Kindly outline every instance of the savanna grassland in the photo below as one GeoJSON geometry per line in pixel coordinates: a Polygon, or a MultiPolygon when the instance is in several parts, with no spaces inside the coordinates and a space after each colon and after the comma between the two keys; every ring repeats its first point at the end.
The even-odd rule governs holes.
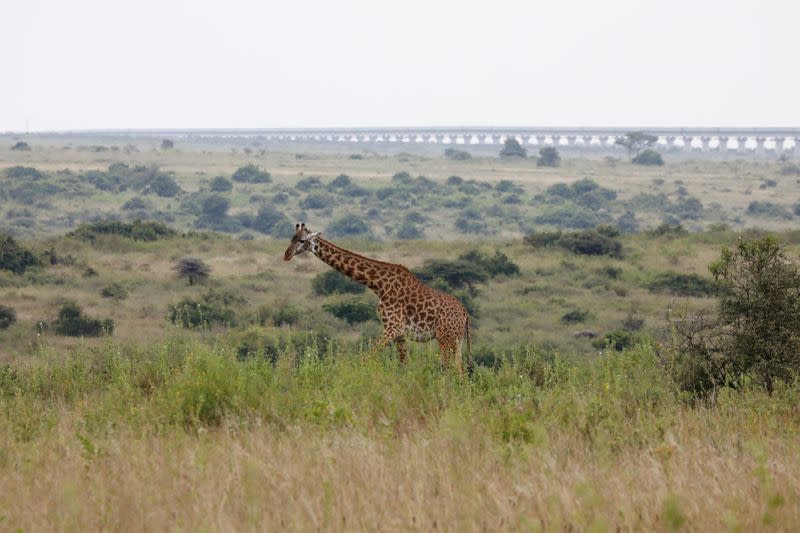
{"type": "Polygon", "coordinates": [[[784,378],[766,389],[753,381],[699,396],[676,378],[669,359],[674,334],[667,318],[686,310],[716,310],[718,296],[708,266],[725,246],[774,231],[796,259],[800,237],[793,229],[800,188],[792,161],[676,160],[655,168],[632,165],[622,159],[565,157],[557,169],[483,153],[459,162],[428,152],[273,150],[261,145],[187,144],[163,151],[157,144],[48,139],[23,152],[0,147],[0,227],[14,242],[14,260],[31,260],[23,271],[0,270],[0,304],[13,310],[15,319],[0,330],[0,529],[17,530],[480,530],[791,530],[800,520],[800,383],[784,378]],[[281,261],[293,224],[301,221],[345,247],[382,260],[401,263],[466,303],[474,322],[471,372],[463,377],[441,368],[434,345],[413,345],[408,364],[400,366],[390,350],[371,357],[365,350],[381,326],[366,310],[377,304],[374,296],[327,274],[331,269],[312,256],[281,261]],[[194,281],[176,274],[176,263],[188,257],[199,259],[210,272],[194,281]],[[62,313],[74,303],[81,315],[62,313]]]}

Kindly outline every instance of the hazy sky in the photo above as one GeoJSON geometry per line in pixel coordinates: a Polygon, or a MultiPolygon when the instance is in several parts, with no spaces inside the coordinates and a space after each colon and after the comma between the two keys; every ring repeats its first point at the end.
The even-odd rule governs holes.
{"type": "Polygon", "coordinates": [[[677,0],[667,1],[435,1],[325,1],[17,0],[0,0],[0,47],[4,66],[0,85],[0,131],[118,128],[219,128],[453,125],[580,126],[800,126],[800,1],[677,0]]]}

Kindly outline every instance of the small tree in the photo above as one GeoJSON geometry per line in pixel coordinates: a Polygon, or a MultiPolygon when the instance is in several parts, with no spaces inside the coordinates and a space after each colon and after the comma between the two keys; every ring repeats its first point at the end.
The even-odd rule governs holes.
{"type": "Polygon", "coordinates": [[[168,139],[163,139],[161,143],[161,150],[170,150],[174,148],[174,143],[172,140],[168,139]]]}
{"type": "Polygon", "coordinates": [[[17,318],[15,310],[13,308],[0,304],[0,330],[6,329],[15,322],[17,318]]]}
{"type": "Polygon", "coordinates": [[[41,262],[38,257],[28,250],[21,247],[12,236],[0,232],[0,270],[8,270],[16,274],[22,274],[27,268],[31,267],[40,266],[41,262]]]}
{"type": "Polygon", "coordinates": [[[634,156],[638,155],[641,150],[651,147],[657,142],[658,137],[641,131],[627,132],[624,137],[620,137],[615,140],[615,144],[619,145],[625,148],[628,154],[629,159],[633,159],[634,156]]]}
{"type": "Polygon", "coordinates": [[[539,150],[539,157],[537,160],[537,166],[552,167],[556,167],[560,166],[561,159],[558,150],[554,147],[550,146],[546,146],[539,150]]]}
{"type": "Polygon", "coordinates": [[[211,195],[204,199],[202,203],[202,217],[211,220],[219,220],[224,219],[227,215],[228,210],[230,206],[230,201],[228,198],[218,195],[211,195]]]}
{"type": "Polygon", "coordinates": [[[632,163],[640,165],[649,166],[663,166],[664,162],[661,154],[651,149],[646,149],[637,155],[632,159],[632,163]]]}
{"type": "Polygon", "coordinates": [[[197,281],[205,281],[209,276],[211,268],[198,258],[186,257],[178,261],[178,262],[173,268],[179,278],[185,278],[189,280],[189,285],[193,285],[197,281]]]}
{"type": "Polygon", "coordinates": [[[20,151],[31,151],[31,148],[28,143],[21,141],[16,142],[11,148],[11,150],[20,151]]]}
{"type": "Polygon", "coordinates": [[[720,258],[708,267],[719,286],[719,300],[715,318],[702,313],[689,316],[683,315],[672,321],[675,337],[671,353],[672,369],[680,384],[686,389],[701,393],[709,392],[721,386],[739,387],[750,380],[772,391],[775,380],[789,380],[800,371],[800,272],[796,264],[787,259],[785,245],[772,236],[757,240],[741,240],[734,250],[723,248],[720,258]]]}
{"type": "Polygon", "coordinates": [[[500,152],[500,157],[518,157],[523,158],[527,157],[527,152],[514,137],[509,137],[505,139],[504,146],[500,152]]]}
{"type": "Polygon", "coordinates": [[[213,178],[210,184],[210,190],[214,192],[229,192],[232,190],[233,186],[230,180],[229,180],[223,176],[218,176],[213,178]]]}

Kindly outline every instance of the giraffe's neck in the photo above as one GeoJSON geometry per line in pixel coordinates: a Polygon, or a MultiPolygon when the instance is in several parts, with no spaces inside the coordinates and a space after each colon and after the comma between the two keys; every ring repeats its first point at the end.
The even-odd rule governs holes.
{"type": "Polygon", "coordinates": [[[390,266],[386,263],[358,255],[350,251],[335,245],[319,237],[312,252],[325,263],[357,282],[365,285],[379,294],[381,285],[379,278],[382,278],[381,274],[390,266]]]}

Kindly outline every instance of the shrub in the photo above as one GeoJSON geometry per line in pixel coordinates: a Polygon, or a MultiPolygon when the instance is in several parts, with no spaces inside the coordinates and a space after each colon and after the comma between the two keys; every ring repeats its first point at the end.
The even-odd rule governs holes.
{"type": "Polygon", "coordinates": [[[407,171],[401,171],[396,173],[392,176],[392,180],[395,184],[408,185],[413,182],[413,178],[407,171]]]}
{"type": "Polygon", "coordinates": [[[328,233],[333,237],[362,236],[367,236],[370,232],[370,228],[366,221],[359,217],[352,215],[342,215],[332,221],[328,227],[328,233]]]}
{"type": "Polygon", "coordinates": [[[767,218],[778,218],[789,219],[793,216],[782,206],[773,202],[763,201],[753,201],[748,206],[746,211],[748,215],[767,218]]]}
{"type": "Polygon", "coordinates": [[[168,139],[163,139],[160,146],[161,150],[165,150],[164,151],[173,149],[174,147],[174,143],[172,140],[168,139]]]}
{"type": "Polygon", "coordinates": [[[622,246],[620,242],[603,234],[596,231],[589,230],[580,232],[562,234],[560,241],[560,246],[576,254],[587,255],[606,255],[619,258],[622,254],[622,246]]]}
{"type": "Polygon", "coordinates": [[[101,320],[90,318],[83,314],[81,307],[72,301],[63,305],[59,311],[57,320],[53,322],[52,327],[56,334],[67,336],[90,336],[112,335],[115,325],[111,319],[101,320]]]}
{"type": "Polygon", "coordinates": [[[525,149],[521,146],[518,140],[512,137],[507,137],[504,142],[504,147],[501,149],[500,154],[501,157],[518,157],[523,158],[527,157],[527,153],[525,149]]]}
{"type": "Polygon", "coordinates": [[[456,149],[456,148],[449,147],[444,150],[444,154],[447,159],[454,160],[468,160],[472,158],[471,154],[465,151],[456,149]]]}
{"type": "Polygon", "coordinates": [[[460,186],[464,181],[461,177],[453,175],[455,176],[453,176],[448,177],[446,184],[450,186],[460,186]]]}
{"type": "Polygon", "coordinates": [[[589,315],[589,311],[585,310],[577,309],[566,312],[561,318],[560,321],[565,324],[570,324],[581,323],[585,322],[589,315]]]}
{"type": "Polygon", "coordinates": [[[312,189],[320,189],[324,187],[324,185],[319,177],[315,176],[307,176],[309,177],[302,178],[295,184],[295,188],[302,191],[312,189]]]}
{"type": "Polygon", "coordinates": [[[785,165],[781,167],[780,171],[779,171],[782,176],[800,176],[800,164],[791,163],[785,165]]]}
{"type": "Polygon", "coordinates": [[[632,163],[640,165],[649,166],[663,166],[664,162],[661,154],[655,151],[650,149],[644,150],[632,159],[632,163]]]}
{"type": "Polygon", "coordinates": [[[300,318],[300,310],[284,302],[276,306],[276,307],[271,314],[273,325],[279,327],[285,325],[294,325],[298,323],[300,318]]]}
{"type": "Polygon", "coordinates": [[[533,221],[538,224],[544,224],[561,227],[580,229],[585,229],[592,228],[603,222],[603,218],[593,211],[584,209],[561,207],[563,208],[552,209],[534,217],[533,221]]]}
{"type": "Polygon", "coordinates": [[[485,234],[490,233],[491,229],[484,219],[482,214],[476,208],[467,208],[461,212],[454,222],[454,226],[462,233],[477,234],[485,234]]]}
{"type": "Polygon", "coordinates": [[[158,174],[150,181],[147,187],[144,191],[146,194],[151,192],[163,197],[174,197],[183,191],[174,179],[164,174],[158,174]]]}
{"type": "Polygon", "coordinates": [[[17,319],[15,310],[8,306],[0,304],[0,330],[6,329],[16,322],[17,319]]]}
{"type": "Polygon", "coordinates": [[[471,250],[459,256],[458,260],[464,260],[479,266],[485,270],[490,277],[495,277],[500,275],[511,276],[519,275],[520,271],[519,266],[509,259],[506,254],[496,250],[493,256],[485,255],[476,250],[471,250]]]}
{"type": "Polygon", "coordinates": [[[638,331],[642,329],[645,322],[645,318],[631,312],[626,317],[622,322],[622,326],[624,330],[629,331],[638,331]]]}
{"type": "Polygon", "coordinates": [[[592,343],[595,348],[602,349],[606,348],[618,351],[623,351],[633,346],[636,341],[636,337],[632,332],[624,330],[615,330],[596,340],[592,343]]]}
{"type": "Polygon", "coordinates": [[[135,197],[130,199],[123,204],[121,208],[124,210],[141,210],[148,209],[151,207],[150,203],[146,200],[140,197],[135,197]]]}
{"type": "Polygon", "coordinates": [[[692,316],[680,315],[671,323],[674,334],[671,349],[667,355],[672,371],[682,388],[701,394],[709,393],[722,386],[741,387],[744,383],[751,381],[772,391],[776,380],[792,380],[800,369],[800,272],[795,264],[787,257],[785,245],[771,236],[754,240],[740,240],[735,249],[723,248],[719,259],[708,266],[719,287],[719,298],[716,316],[710,318],[701,312],[692,316]]]}
{"type": "Polygon", "coordinates": [[[178,278],[185,278],[189,281],[189,285],[193,285],[197,281],[201,282],[206,280],[209,276],[211,270],[209,266],[199,259],[190,257],[181,258],[173,267],[174,272],[175,271],[178,278]]]}
{"type": "Polygon", "coordinates": [[[175,237],[176,231],[161,222],[135,220],[131,224],[118,221],[105,221],[82,224],[65,236],[94,242],[99,235],[117,235],[135,240],[146,241],[153,241],[175,237]]]}
{"type": "Polygon", "coordinates": [[[213,178],[210,184],[210,190],[213,192],[229,192],[233,190],[233,186],[232,182],[223,176],[218,176],[213,178]]]}
{"type": "Polygon", "coordinates": [[[711,280],[695,274],[688,274],[676,272],[665,272],[657,275],[647,286],[651,292],[664,292],[682,296],[705,297],[710,296],[716,293],[716,284],[711,280]]]}
{"type": "Polygon", "coordinates": [[[344,320],[350,325],[378,319],[374,306],[356,299],[350,300],[323,304],[323,309],[338,318],[344,320]]]}
{"type": "Polygon", "coordinates": [[[41,262],[39,258],[30,251],[20,246],[14,238],[7,234],[0,232],[0,270],[8,270],[15,274],[21,274],[31,267],[41,266],[41,262]]]}
{"type": "Polygon", "coordinates": [[[561,159],[558,151],[555,147],[549,146],[539,149],[539,156],[537,160],[537,166],[544,167],[556,167],[560,166],[561,159]]]}
{"type": "Polygon", "coordinates": [[[227,215],[228,210],[230,206],[230,201],[228,198],[218,195],[211,195],[202,200],[202,217],[212,220],[219,220],[225,218],[227,215]]]}
{"type": "Polygon", "coordinates": [[[665,211],[672,214],[681,219],[698,220],[702,218],[704,209],[702,203],[697,198],[691,197],[683,197],[685,198],[680,198],[675,202],[667,207],[665,211]]]}
{"type": "Polygon", "coordinates": [[[17,179],[31,179],[36,180],[45,179],[47,175],[33,167],[13,166],[6,169],[5,173],[8,178],[17,179]]]}
{"type": "Polygon", "coordinates": [[[676,237],[688,235],[688,231],[679,224],[674,225],[667,223],[663,223],[655,228],[646,232],[647,235],[651,237],[676,237]]]}
{"type": "Polygon", "coordinates": [[[285,214],[274,207],[269,205],[265,205],[260,208],[256,216],[245,225],[259,232],[278,238],[289,238],[292,236],[294,227],[291,221],[285,214]]]}
{"type": "Polygon", "coordinates": [[[111,299],[119,301],[126,299],[128,295],[128,291],[121,284],[114,282],[100,289],[100,294],[102,297],[111,299]]]}
{"type": "Polygon", "coordinates": [[[424,282],[433,282],[434,280],[441,279],[450,287],[455,289],[462,288],[467,288],[474,290],[476,284],[487,282],[489,276],[484,268],[470,261],[463,259],[459,259],[454,261],[440,260],[426,260],[423,266],[413,272],[424,282]]]}
{"type": "Polygon", "coordinates": [[[396,235],[398,239],[403,240],[411,240],[422,239],[424,236],[424,231],[421,227],[414,223],[408,221],[404,221],[398,229],[396,235]]]}
{"type": "Polygon", "coordinates": [[[233,310],[217,303],[213,303],[203,300],[199,301],[187,298],[175,305],[171,306],[168,318],[174,324],[182,327],[191,328],[199,327],[202,328],[207,328],[215,324],[230,325],[235,325],[235,314],[233,310]]]}
{"type": "Polygon", "coordinates": [[[305,197],[300,203],[300,206],[305,209],[322,209],[335,204],[335,198],[329,194],[322,192],[312,192],[305,197]]]}
{"type": "Polygon", "coordinates": [[[18,151],[30,151],[31,149],[30,145],[26,142],[22,141],[19,141],[12,145],[11,150],[18,151]]]}
{"type": "Polygon", "coordinates": [[[268,183],[272,181],[272,179],[269,173],[252,164],[248,164],[248,165],[238,168],[231,177],[233,181],[244,183],[268,183]]]}
{"type": "Polygon", "coordinates": [[[352,186],[352,182],[349,176],[345,174],[341,174],[334,178],[331,182],[329,186],[330,189],[346,189],[352,186]]]}
{"type": "Polygon", "coordinates": [[[322,296],[326,296],[334,294],[358,294],[362,293],[366,290],[365,286],[353,280],[336,270],[330,270],[316,276],[312,281],[312,288],[315,294],[322,296]]]}

